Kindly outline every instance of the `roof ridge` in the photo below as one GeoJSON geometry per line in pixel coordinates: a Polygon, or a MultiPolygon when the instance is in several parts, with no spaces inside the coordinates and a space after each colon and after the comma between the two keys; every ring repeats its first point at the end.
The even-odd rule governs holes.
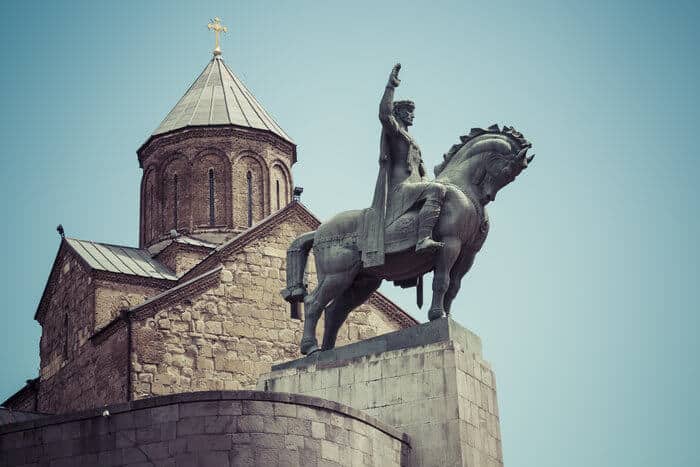
{"type": "Polygon", "coordinates": [[[66,240],[74,240],[82,242],[86,242],[90,243],[97,244],[104,246],[109,246],[121,248],[126,248],[140,250],[147,250],[147,249],[136,247],[129,246],[125,245],[121,245],[113,243],[109,243],[98,241],[97,241],[82,239],[74,237],[65,237],[66,240]]]}
{"type": "Polygon", "coordinates": [[[266,123],[266,125],[270,131],[277,132],[281,132],[287,139],[291,139],[286,133],[279,125],[276,121],[262,105],[254,95],[245,85],[240,78],[237,77],[229,68],[225,66],[230,75],[232,79],[239,87],[244,94],[245,95],[247,93],[259,109],[263,112],[264,116],[274,128],[270,128],[266,123]]]}
{"type": "MultiPolygon", "coordinates": [[[[228,100],[226,94],[226,86],[224,85],[224,81],[223,74],[221,70],[221,66],[223,61],[219,58],[220,59],[216,59],[219,75],[219,80],[221,84],[223,96],[224,107],[226,110],[227,117],[229,122],[232,123],[231,112],[229,108],[228,100]]],[[[213,105],[212,108],[213,110],[213,105]]]]}
{"type": "Polygon", "coordinates": [[[186,97],[192,90],[194,86],[197,82],[199,78],[206,70],[208,65],[195,79],[187,89],[185,92],[169,112],[159,125],[156,130],[162,126],[176,110],[186,97]]]}
{"type": "Polygon", "coordinates": [[[235,85],[237,86],[246,100],[248,104],[267,130],[273,131],[265,120],[266,119],[262,118],[258,109],[259,108],[265,113],[261,108],[260,104],[253,98],[253,102],[251,102],[252,93],[245,86],[241,81],[234,76],[231,70],[224,64],[224,68],[226,69],[235,85]]]}
{"type": "Polygon", "coordinates": [[[162,299],[171,295],[196,283],[201,280],[221,271],[223,269],[223,265],[219,265],[207,271],[190,279],[188,279],[177,285],[164,291],[137,305],[129,309],[129,313],[135,313],[157,302],[162,299]]]}
{"type": "MultiPolygon", "coordinates": [[[[199,96],[192,112],[189,119],[188,124],[188,125],[192,125],[192,120],[196,114],[200,103],[204,94],[204,92],[207,87],[211,77],[211,71],[207,74],[207,78],[204,86],[201,90],[199,94],[199,96]]],[[[193,84],[193,86],[200,79],[198,78],[193,84]]],[[[211,67],[207,66],[205,69],[205,71],[211,67]]]]}

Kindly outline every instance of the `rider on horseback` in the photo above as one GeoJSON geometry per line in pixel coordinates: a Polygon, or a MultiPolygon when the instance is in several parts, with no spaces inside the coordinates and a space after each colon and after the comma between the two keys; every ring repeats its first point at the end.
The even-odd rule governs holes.
{"type": "Polygon", "coordinates": [[[438,219],[446,192],[446,185],[428,180],[419,147],[408,132],[408,128],[413,123],[415,104],[411,101],[401,101],[393,102],[394,90],[400,83],[398,76],[401,65],[396,63],[391,73],[379,106],[379,118],[382,124],[380,155],[380,170],[376,185],[372,207],[366,212],[363,255],[362,259],[365,267],[381,266],[384,262],[384,229],[414,206],[422,203],[418,216],[418,238],[415,248],[416,252],[430,252],[442,247],[444,243],[435,241],[432,237],[433,229],[438,219]]]}

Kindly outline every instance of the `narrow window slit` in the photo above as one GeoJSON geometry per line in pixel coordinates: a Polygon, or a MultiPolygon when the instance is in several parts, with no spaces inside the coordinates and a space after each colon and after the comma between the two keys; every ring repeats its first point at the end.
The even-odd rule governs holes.
{"type": "Polygon", "coordinates": [[[210,226],[215,226],[215,202],[214,173],[213,169],[210,168],[208,172],[209,180],[209,220],[210,226]]]}
{"type": "Polygon", "coordinates": [[[252,191],[252,174],[249,170],[246,175],[247,183],[247,205],[248,223],[248,227],[251,227],[253,222],[253,214],[252,191]]]}

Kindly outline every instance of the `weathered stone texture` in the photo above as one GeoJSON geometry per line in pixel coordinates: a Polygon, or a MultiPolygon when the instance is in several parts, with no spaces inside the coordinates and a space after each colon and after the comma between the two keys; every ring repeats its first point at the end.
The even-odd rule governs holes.
{"type": "Polygon", "coordinates": [[[121,311],[131,308],[139,304],[163,291],[162,288],[147,287],[133,284],[118,283],[102,280],[95,280],[95,314],[94,331],[100,330],[113,320],[118,317],[121,311]]]}
{"type": "MultiPolygon", "coordinates": [[[[38,385],[38,402],[30,409],[49,413],[62,413],[127,400],[127,379],[126,375],[127,353],[126,331],[122,329],[98,339],[91,339],[97,332],[113,320],[122,308],[129,308],[160,292],[158,288],[126,283],[114,283],[104,279],[95,279],[93,275],[69,248],[61,248],[53,270],[46,296],[47,303],[40,311],[37,317],[42,327],[42,335],[40,343],[40,377],[38,385]]],[[[16,409],[31,408],[20,405],[16,409]]]]}
{"type": "Polygon", "coordinates": [[[61,368],[65,366],[70,358],[87,340],[93,330],[94,290],[91,277],[77,258],[68,248],[62,248],[56,261],[53,272],[56,276],[53,281],[49,283],[48,300],[46,307],[38,317],[39,322],[42,326],[42,334],[40,342],[40,374],[42,380],[47,380],[54,376],[61,368]]]}
{"type": "MultiPolygon", "coordinates": [[[[300,357],[298,347],[302,331],[302,322],[290,319],[288,304],[281,297],[279,292],[285,285],[285,263],[286,249],[293,238],[310,229],[301,219],[294,217],[280,224],[226,258],[218,285],[185,301],[163,307],[154,314],[134,323],[134,339],[132,385],[135,398],[200,390],[229,390],[254,388],[260,375],[269,371],[272,364],[300,357]]],[[[353,313],[340,331],[338,341],[339,345],[402,328],[371,305],[363,305],[353,313]]],[[[315,278],[313,260],[309,266],[311,280],[315,278]]],[[[320,322],[319,337],[323,326],[320,322]]]]}
{"type": "Polygon", "coordinates": [[[250,391],[241,392],[203,393],[165,397],[108,407],[109,417],[101,416],[102,408],[91,413],[59,418],[53,417],[0,427],[0,465],[10,467],[31,465],[70,466],[120,465],[133,467],[151,465],[221,467],[248,465],[253,466],[400,466],[410,450],[407,436],[347,407],[321,400],[291,395],[282,396],[250,391]]]}
{"type": "MultiPolygon", "coordinates": [[[[482,360],[479,339],[475,335],[447,320],[422,325],[427,333],[436,330],[426,328],[450,324],[450,336],[446,341],[412,347],[409,342],[404,348],[376,353],[371,351],[365,355],[349,360],[324,362],[320,355],[316,363],[305,364],[301,360],[298,367],[279,369],[261,378],[258,388],[276,392],[305,394],[347,404],[407,433],[414,440],[408,465],[421,466],[464,465],[470,467],[496,467],[502,465],[500,426],[494,375],[488,363],[482,360]]],[[[371,349],[371,343],[357,343],[358,349],[363,345],[371,349]]]]}
{"type": "Polygon", "coordinates": [[[2,406],[13,409],[11,410],[22,411],[35,411],[38,407],[38,388],[29,388],[25,386],[25,387],[9,399],[9,402],[2,406]]]}
{"type": "Polygon", "coordinates": [[[59,275],[51,292],[49,305],[44,311],[40,319],[43,328],[40,349],[41,365],[37,411],[52,413],[62,413],[94,406],[99,403],[109,403],[126,399],[126,378],[123,370],[126,359],[126,343],[123,333],[116,333],[97,345],[88,339],[93,335],[95,319],[95,283],[80,261],[68,249],[64,248],[55,268],[59,275]]]}
{"type": "Polygon", "coordinates": [[[174,272],[179,276],[188,271],[200,262],[210,251],[203,248],[196,249],[191,247],[182,245],[177,243],[172,243],[157,254],[155,258],[174,272]]]}

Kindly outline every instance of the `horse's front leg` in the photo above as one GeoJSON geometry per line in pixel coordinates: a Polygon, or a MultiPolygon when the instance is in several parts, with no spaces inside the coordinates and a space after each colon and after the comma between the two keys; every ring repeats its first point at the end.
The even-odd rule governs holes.
{"type": "Polygon", "coordinates": [[[474,261],[476,252],[468,249],[464,249],[455,263],[450,274],[450,283],[444,299],[444,305],[446,313],[449,315],[451,311],[451,304],[458,293],[460,289],[462,279],[470,269],[474,261]]]}
{"type": "Polygon", "coordinates": [[[432,301],[428,316],[431,321],[442,317],[445,313],[444,302],[445,295],[450,285],[450,273],[460,253],[462,244],[458,237],[443,238],[444,246],[436,253],[434,263],[434,273],[432,289],[433,293],[432,301]]]}

